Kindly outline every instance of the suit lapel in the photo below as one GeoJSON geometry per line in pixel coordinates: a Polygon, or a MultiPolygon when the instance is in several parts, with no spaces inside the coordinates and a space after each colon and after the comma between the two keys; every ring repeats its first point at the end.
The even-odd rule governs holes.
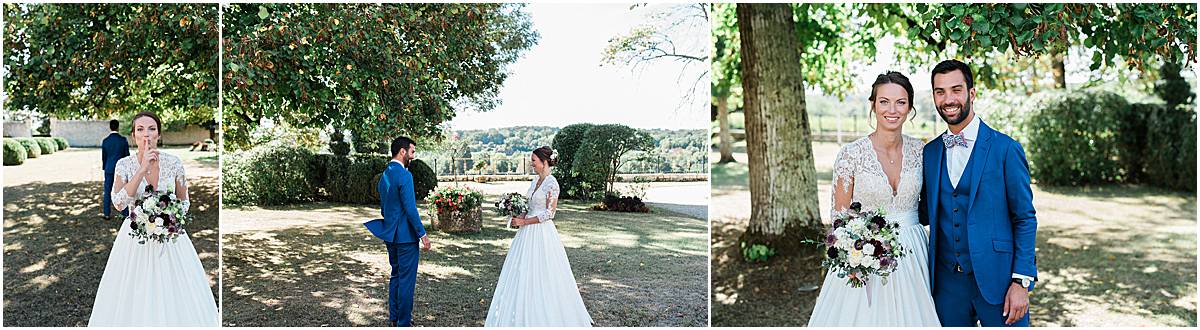
{"type": "Polygon", "coordinates": [[[927,212],[931,228],[935,228],[938,200],[940,193],[940,180],[946,167],[944,158],[945,146],[944,142],[940,137],[935,137],[935,145],[933,152],[928,155],[929,159],[926,159],[925,164],[930,164],[936,162],[938,166],[932,166],[926,167],[927,174],[924,181],[927,185],[928,196],[927,208],[927,212]]]}
{"type": "Polygon", "coordinates": [[[994,134],[993,130],[981,121],[978,135],[967,166],[968,173],[971,184],[967,210],[968,214],[968,220],[978,189],[982,171],[986,165],[990,150],[990,141],[994,134]]]}

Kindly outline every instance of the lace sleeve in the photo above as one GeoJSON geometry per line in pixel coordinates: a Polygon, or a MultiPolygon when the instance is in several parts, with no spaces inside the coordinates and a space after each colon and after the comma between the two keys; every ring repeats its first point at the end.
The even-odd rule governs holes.
{"type": "Polygon", "coordinates": [[[177,187],[175,191],[176,197],[181,199],[182,208],[185,213],[190,210],[190,196],[179,196],[181,189],[190,193],[187,180],[185,168],[182,164],[182,161],[174,160],[174,172],[175,183],[177,187]]]}
{"type": "Polygon", "coordinates": [[[545,217],[542,221],[553,220],[555,216],[557,205],[557,201],[559,197],[559,186],[556,179],[551,175],[547,183],[549,185],[547,188],[546,212],[545,217]]]}
{"type": "Polygon", "coordinates": [[[854,158],[854,143],[842,147],[837,157],[834,162],[831,192],[831,215],[835,215],[839,212],[847,209],[852,202],[856,168],[854,158]]]}
{"type": "Polygon", "coordinates": [[[132,176],[134,170],[131,166],[131,162],[127,158],[118,161],[113,176],[121,178],[121,184],[114,184],[110,192],[113,207],[118,210],[126,210],[127,206],[132,204],[136,200],[136,196],[130,196],[125,191],[125,184],[127,184],[132,176]]]}

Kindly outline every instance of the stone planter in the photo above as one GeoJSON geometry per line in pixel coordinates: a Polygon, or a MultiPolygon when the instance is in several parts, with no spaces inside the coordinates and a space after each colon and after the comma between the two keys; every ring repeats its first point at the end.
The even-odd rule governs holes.
{"type": "Polygon", "coordinates": [[[477,233],[481,231],[482,221],[482,206],[476,206],[472,208],[464,210],[436,210],[436,216],[432,222],[432,227],[436,230],[451,233],[477,233]]]}

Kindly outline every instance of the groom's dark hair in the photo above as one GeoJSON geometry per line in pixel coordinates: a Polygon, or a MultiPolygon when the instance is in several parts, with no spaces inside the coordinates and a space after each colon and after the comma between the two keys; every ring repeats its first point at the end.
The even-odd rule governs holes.
{"type": "Polygon", "coordinates": [[[391,157],[395,158],[401,150],[405,150],[409,148],[409,146],[417,144],[413,140],[405,136],[401,136],[394,139],[391,144],[391,157]]]}
{"type": "Polygon", "coordinates": [[[111,119],[109,123],[110,130],[115,131],[117,131],[118,130],[120,125],[120,121],[115,119],[111,119]]]}
{"type": "Polygon", "coordinates": [[[934,68],[931,75],[931,82],[933,76],[948,73],[957,70],[962,72],[968,90],[974,88],[974,84],[972,72],[968,65],[960,61],[953,59],[952,59],[939,62],[934,68]]]}

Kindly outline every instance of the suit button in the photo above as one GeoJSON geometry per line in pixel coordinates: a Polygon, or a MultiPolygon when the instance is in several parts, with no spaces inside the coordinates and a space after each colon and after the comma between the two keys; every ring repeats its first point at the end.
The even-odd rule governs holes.
{"type": "Polygon", "coordinates": [[[957,197],[957,193],[955,191],[953,194],[952,192],[952,197],[957,197]]]}
{"type": "Polygon", "coordinates": [[[955,241],[957,242],[961,240],[960,239],[959,237],[955,237],[955,241]]]}
{"type": "Polygon", "coordinates": [[[960,255],[960,253],[956,252],[955,255],[957,257],[961,256],[960,255]]]}
{"type": "Polygon", "coordinates": [[[955,223],[954,226],[954,227],[958,227],[961,225],[959,223],[955,223]]]}
{"type": "Polygon", "coordinates": [[[955,212],[958,212],[958,208],[954,208],[953,211],[953,212],[957,213],[955,212]]]}

